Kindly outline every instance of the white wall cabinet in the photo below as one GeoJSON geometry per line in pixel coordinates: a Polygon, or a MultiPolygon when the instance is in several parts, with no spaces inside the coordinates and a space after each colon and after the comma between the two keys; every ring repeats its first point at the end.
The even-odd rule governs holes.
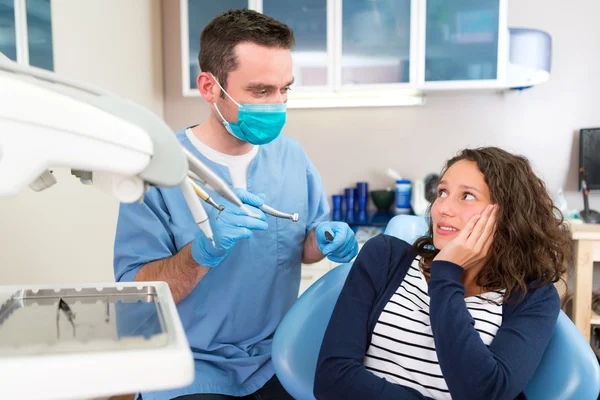
{"type": "Polygon", "coordinates": [[[339,264],[333,262],[326,258],[325,258],[319,262],[312,264],[302,264],[301,281],[300,285],[299,296],[307,289],[325,274],[339,264]]]}
{"type": "Polygon", "coordinates": [[[419,15],[419,52],[418,87],[426,89],[463,89],[493,87],[500,87],[505,80],[508,57],[508,29],[506,21],[506,0],[427,0],[422,2],[422,9],[419,15]]]}
{"type": "Polygon", "coordinates": [[[286,23],[294,30],[297,44],[293,51],[295,83],[289,98],[289,107],[405,105],[419,104],[422,91],[445,89],[501,88],[506,79],[509,35],[507,24],[507,0],[396,0],[392,1],[352,0],[300,0],[292,2],[269,0],[228,0],[217,3],[210,0],[181,0],[183,96],[198,96],[194,81],[199,71],[197,60],[200,32],[213,17],[231,7],[238,8],[246,7],[272,16],[286,23]]]}
{"type": "Polygon", "coordinates": [[[54,65],[52,35],[52,24],[50,0],[0,0],[0,52],[10,59],[24,65],[28,65],[53,71],[54,65]]]}

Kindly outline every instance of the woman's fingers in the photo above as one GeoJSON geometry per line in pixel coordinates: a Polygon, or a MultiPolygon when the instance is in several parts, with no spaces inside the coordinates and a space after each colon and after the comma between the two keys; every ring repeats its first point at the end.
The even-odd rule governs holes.
{"type": "Polygon", "coordinates": [[[462,242],[465,243],[471,235],[474,228],[480,219],[481,217],[480,213],[475,215],[471,217],[471,218],[459,233],[456,238],[457,239],[462,242]]]}
{"type": "Polygon", "coordinates": [[[498,206],[494,205],[487,219],[484,227],[482,232],[475,245],[475,249],[477,249],[483,253],[486,254],[484,250],[485,246],[490,239],[493,238],[496,227],[496,224],[498,212],[498,206]]]}
{"type": "Polygon", "coordinates": [[[477,222],[473,228],[471,234],[466,241],[466,245],[471,248],[475,248],[481,237],[484,233],[491,213],[493,210],[494,205],[488,205],[485,209],[481,214],[481,218],[477,222]]]}
{"type": "Polygon", "coordinates": [[[493,234],[488,237],[487,241],[483,244],[483,248],[481,252],[482,256],[485,257],[489,254],[489,251],[493,242],[494,238],[494,234],[493,234]]]}

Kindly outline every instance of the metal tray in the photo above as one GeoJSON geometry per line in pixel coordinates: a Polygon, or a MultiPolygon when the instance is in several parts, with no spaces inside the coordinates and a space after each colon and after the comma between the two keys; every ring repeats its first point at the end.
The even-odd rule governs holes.
{"type": "Polygon", "coordinates": [[[155,288],[151,286],[115,287],[43,289],[38,290],[24,289],[16,291],[0,308],[0,356],[55,353],[70,353],[151,348],[166,346],[168,338],[164,316],[155,288]]]}

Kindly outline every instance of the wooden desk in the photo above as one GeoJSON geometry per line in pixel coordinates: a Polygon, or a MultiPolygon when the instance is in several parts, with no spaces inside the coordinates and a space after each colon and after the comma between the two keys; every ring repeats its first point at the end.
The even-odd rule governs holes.
{"type": "Polygon", "coordinates": [[[600,261],[600,224],[582,224],[570,223],[571,234],[574,245],[574,272],[573,279],[574,283],[573,294],[573,314],[572,318],[575,324],[580,331],[589,342],[591,331],[591,324],[596,324],[600,325],[600,316],[593,313],[591,308],[593,285],[593,265],[594,261],[600,261]]]}

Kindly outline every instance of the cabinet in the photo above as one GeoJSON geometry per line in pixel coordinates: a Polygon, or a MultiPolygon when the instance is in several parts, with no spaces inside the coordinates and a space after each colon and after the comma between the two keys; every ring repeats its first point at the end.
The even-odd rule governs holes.
{"type": "Polygon", "coordinates": [[[584,337],[589,341],[591,336],[591,325],[600,325],[600,316],[592,311],[593,277],[594,262],[600,261],[600,225],[594,224],[580,224],[572,223],[570,226],[572,239],[574,247],[574,269],[573,312],[572,319],[575,324],[584,337]]]}
{"type": "Polygon", "coordinates": [[[48,0],[5,0],[0,2],[0,52],[10,59],[24,65],[28,65],[49,70],[54,70],[52,31],[51,4],[48,0]]]}
{"type": "Polygon", "coordinates": [[[506,23],[506,0],[427,0],[422,3],[420,19],[419,49],[420,47],[419,87],[426,89],[479,88],[500,86],[505,80],[508,57],[508,37],[509,33],[506,23]]]}
{"type": "Polygon", "coordinates": [[[507,86],[510,34],[507,24],[507,0],[404,0],[377,2],[366,0],[303,0],[291,3],[272,0],[227,0],[216,5],[208,0],[181,0],[181,20],[183,91],[185,96],[199,96],[195,84],[197,72],[198,37],[207,22],[228,7],[248,7],[274,17],[289,25],[295,32],[297,47],[292,51],[295,79],[294,90],[290,95],[289,107],[406,105],[423,104],[415,99],[423,92],[444,89],[500,89],[507,86]]]}
{"type": "Polygon", "coordinates": [[[325,274],[339,264],[333,262],[326,258],[316,263],[312,264],[302,264],[300,289],[299,292],[299,297],[307,289],[325,274]]]}

